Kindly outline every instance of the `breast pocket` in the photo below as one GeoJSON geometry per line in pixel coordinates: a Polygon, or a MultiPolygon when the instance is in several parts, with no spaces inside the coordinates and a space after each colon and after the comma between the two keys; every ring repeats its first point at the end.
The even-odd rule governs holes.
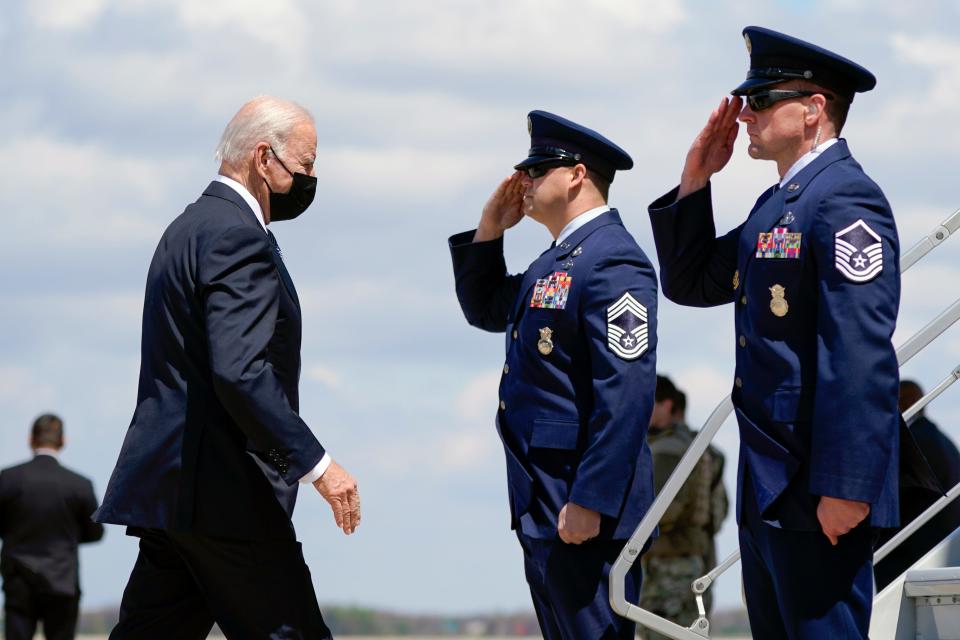
{"type": "Polygon", "coordinates": [[[798,259],[757,259],[750,270],[747,295],[751,302],[752,316],[763,337],[776,339],[787,337],[800,308],[802,277],[802,262],[798,259]]]}

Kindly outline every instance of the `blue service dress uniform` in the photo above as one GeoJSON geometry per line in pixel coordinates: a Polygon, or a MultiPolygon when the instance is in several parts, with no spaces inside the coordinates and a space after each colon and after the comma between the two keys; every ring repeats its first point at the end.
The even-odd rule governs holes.
{"type": "MultiPolygon", "coordinates": [[[[505,450],[512,529],[516,530],[524,551],[527,577],[543,634],[548,638],[633,638],[634,625],[610,610],[607,587],[609,568],[651,504],[653,496],[652,460],[646,440],[655,387],[657,286],[653,266],[624,227],[616,210],[609,210],[587,223],[537,258],[523,274],[507,275],[502,239],[473,243],[473,230],[450,237],[458,300],[469,323],[484,330],[506,333],[506,357],[500,385],[497,425],[505,450]],[[600,536],[580,545],[567,545],[557,538],[557,516],[568,501],[601,513],[600,536]]],[[[640,590],[639,562],[627,582],[627,597],[636,600],[640,590]]]]}
{"type": "Polygon", "coordinates": [[[659,258],[664,295],[680,304],[700,307],[734,303],[737,346],[735,382],[732,397],[741,433],[737,510],[747,601],[754,638],[865,637],[872,601],[872,529],[898,525],[898,465],[899,461],[898,366],[892,339],[900,298],[899,245],[892,211],[880,188],[865,174],[841,138],[781,187],[772,187],[760,196],[744,224],[716,238],[709,185],[677,201],[675,189],[650,205],[649,211],[659,258]],[[821,495],[870,503],[869,517],[833,547],[822,532],[815,512],[821,495]]]}

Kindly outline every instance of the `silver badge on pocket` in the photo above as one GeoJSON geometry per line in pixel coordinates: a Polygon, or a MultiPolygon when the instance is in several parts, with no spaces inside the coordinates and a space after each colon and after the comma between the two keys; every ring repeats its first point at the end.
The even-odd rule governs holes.
{"type": "Polygon", "coordinates": [[[537,344],[539,353],[545,356],[550,354],[554,347],[552,339],[553,330],[549,327],[539,328],[540,338],[537,344]]]}

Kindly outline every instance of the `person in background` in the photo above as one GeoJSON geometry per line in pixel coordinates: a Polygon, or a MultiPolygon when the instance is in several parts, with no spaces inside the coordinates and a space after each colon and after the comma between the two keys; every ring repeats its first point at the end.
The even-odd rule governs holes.
{"type": "MultiPolygon", "coordinates": [[[[691,587],[694,580],[707,572],[706,562],[713,536],[708,531],[711,518],[710,509],[711,462],[705,457],[698,461],[659,523],[659,535],[642,559],[644,577],[639,606],[687,628],[696,620],[699,614],[691,587]]],[[[684,455],[695,435],[682,421],[678,421],[677,400],[679,392],[671,380],[663,375],[657,375],[655,400],[648,433],[648,442],[653,456],[655,491],[660,492],[684,455]]],[[[645,629],[641,631],[646,640],[666,640],[660,634],[645,629]]]]}
{"type": "MultiPolygon", "coordinates": [[[[725,465],[725,456],[718,448],[711,444],[707,448],[703,458],[709,468],[710,484],[710,498],[709,519],[705,527],[710,540],[707,553],[704,557],[705,573],[716,567],[718,561],[716,546],[716,536],[729,512],[729,498],[723,480],[723,476],[725,465]]],[[[690,429],[686,419],[687,398],[685,393],[678,388],[674,400],[673,420],[677,429],[684,429],[690,432],[691,438],[696,437],[697,432],[690,429]]],[[[703,597],[706,613],[711,613],[713,600],[713,589],[706,591],[703,597]]]]}
{"type": "MultiPolygon", "coordinates": [[[[960,501],[955,500],[925,524],[875,566],[875,575],[878,592],[908,569],[924,555],[960,526],[960,501]]],[[[944,491],[950,491],[960,480],[960,454],[955,443],[926,416],[925,411],[921,410],[910,424],[910,431],[944,491]]],[[[917,498],[916,493],[906,493],[901,505],[902,519],[901,524],[905,526],[922,513],[931,503],[930,499],[917,498]]],[[[900,382],[899,405],[901,413],[905,412],[925,395],[919,384],[911,379],[900,382]]]]}
{"type": "Polygon", "coordinates": [[[98,506],[91,480],[62,466],[58,459],[65,443],[62,419],[52,414],[43,414],[36,419],[31,429],[30,446],[33,451],[33,460],[0,471],[0,538],[3,542],[0,558],[0,576],[3,580],[5,640],[30,640],[41,622],[46,640],[70,640],[76,636],[80,596],[78,545],[99,541],[105,535],[102,525],[92,522],[91,515],[98,506]]]}

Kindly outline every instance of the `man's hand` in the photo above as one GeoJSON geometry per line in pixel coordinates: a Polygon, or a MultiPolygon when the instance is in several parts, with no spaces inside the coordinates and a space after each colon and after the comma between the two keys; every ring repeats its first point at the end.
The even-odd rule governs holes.
{"type": "Polygon", "coordinates": [[[739,128],[737,120],[742,107],[742,100],[738,95],[729,99],[725,97],[711,114],[706,125],[694,141],[688,153],[681,178],[678,200],[706,186],[713,174],[723,169],[730,159],[739,128]]]}
{"type": "Polygon", "coordinates": [[[518,171],[507,178],[498,186],[485,205],[473,241],[478,242],[491,240],[501,237],[505,230],[515,226],[523,217],[522,205],[525,188],[521,178],[522,174],[518,171]]]}
{"type": "Polygon", "coordinates": [[[870,503],[842,499],[826,496],[821,496],[817,509],[817,516],[822,528],[823,532],[835,547],[838,543],[838,538],[850,531],[866,518],[870,511],[870,503]]]}
{"type": "Polygon", "coordinates": [[[569,501],[561,510],[558,517],[558,532],[562,541],[569,544],[580,544],[595,537],[599,534],[601,517],[598,512],[582,507],[569,501]]]}
{"type": "Polygon", "coordinates": [[[322,476],[313,483],[316,489],[331,506],[337,526],[349,535],[355,531],[360,522],[360,500],[357,483],[350,474],[333,460],[322,476]]]}

